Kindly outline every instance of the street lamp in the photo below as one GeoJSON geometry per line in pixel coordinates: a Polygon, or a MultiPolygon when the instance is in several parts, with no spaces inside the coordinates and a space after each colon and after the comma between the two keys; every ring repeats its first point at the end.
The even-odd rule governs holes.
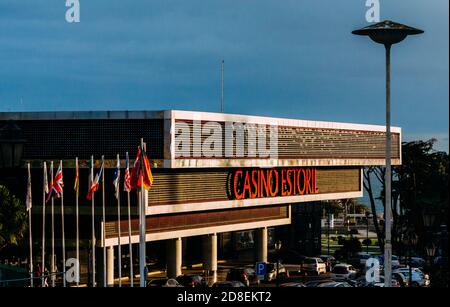
{"type": "Polygon", "coordinates": [[[423,214],[424,227],[429,228],[434,225],[435,217],[436,217],[434,213],[427,212],[423,214]]]}
{"type": "Polygon", "coordinates": [[[9,121],[0,129],[0,167],[7,168],[11,168],[20,166],[20,164],[23,152],[23,148],[25,141],[22,130],[13,122],[9,121]]]}
{"type": "Polygon", "coordinates": [[[368,252],[369,240],[369,223],[370,213],[366,211],[365,216],[366,214],[366,227],[367,225],[366,230],[366,254],[370,253],[368,252]]]}
{"type": "Polygon", "coordinates": [[[281,249],[281,242],[279,239],[275,244],[275,248],[277,257],[276,268],[276,286],[279,287],[279,264],[280,260],[279,257],[279,253],[281,249]]]}
{"type": "Polygon", "coordinates": [[[387,20],[381,22],[356,30],[352,31],[352,34],[369,36],[374,42],[385,45],[386,55],[386,144],[385,148],[386,152],[385,207],[385,245],[384,249],[385,269],[385,287],[391,287],[392,258],[391,231],[391,145],[391,139],[390,126],[391,122],[390,105],[390,55],[391,45],[398,43],[405,39],[409,35],[421,34],[425,31],[387,20]]]}

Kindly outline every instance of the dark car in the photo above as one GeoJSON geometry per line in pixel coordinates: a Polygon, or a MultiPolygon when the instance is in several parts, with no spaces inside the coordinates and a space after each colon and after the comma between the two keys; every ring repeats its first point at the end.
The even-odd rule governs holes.
{"type": "Polygon", "coordinates": [[[198,275],[181,275],[176,278],[176,279],[182,286],[187,287],[206,287],[207,285],[205,280],[202,276],[198,275]]]}
{"type": "Polygon", "coordinates": [[[182,287],[177,280],[173,279],[163,278],[159,278],[161,279],[154,279],[150,281],[147,283],[147,287],[182,287]]]}
{"type": "Polygon", "coordinates": [[[220,288],[227,287],[245,287],[245,286],[242,282],[238,281],[221,281],[223,282],[218,282],[214,283],[212,287],[222,287],[220,288]]]}
{"type": "Polygon", "coordinates": [[[261,282],[260,281],[254,270],[255,269],[243,267],[238,267],[240,268],[232,268],[228,273],[226,279],[228,281],[238,281],[242,282],[245,286],[249,286],[252,284],[258,284],[261,282]]]}

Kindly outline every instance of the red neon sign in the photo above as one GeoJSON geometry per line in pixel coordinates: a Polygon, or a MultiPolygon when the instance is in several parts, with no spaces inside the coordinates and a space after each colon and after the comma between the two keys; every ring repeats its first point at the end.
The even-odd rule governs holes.
{"type": "Polygon", "coordinates": [[[231,177],[232,182],[231,189],[231,193],[233,198],[238,200],[243,199],[252,199],[256,198],[303,195],[314,194],[318,194],[319,190],[316,184],[316,168],[273,168],[271,169],[237,169],[231,177]]]}

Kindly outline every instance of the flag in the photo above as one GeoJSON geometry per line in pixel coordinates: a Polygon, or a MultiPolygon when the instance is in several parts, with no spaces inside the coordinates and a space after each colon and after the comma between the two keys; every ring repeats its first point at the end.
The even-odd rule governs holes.
{"type": "Polygon", "coordinates": [[[124,177],[124,191],[129,192],[131,191],[131,187],[130,178],[131,180],[129,169],[129,160],[128,151],[126,154],[126,167],[124,177]]]}
{"type": "Polygon", "coordinates": [[[45,161],[44,164],[44,188],[45,194],[48,194],[49,192],[48,178],[47,171],[47,167],[45,161]]]}
{"type": "Polygon", "coordinates": [[[91,184],[87,195],[87,199],[90,200],[92,199],[93,194],[97,191],[99,187],[99,183],[101,179],[103,171],[104,171],[104,166],[103,161],[101,167],[99,171],[96,175],[93,181],[91,179],[91,184]]]}
{"type": "Polygon", "coordinates": [[[58,169],[53,181],[53,184],[49,184],[51,185],[50,192],[48,195],[46,203],[51,197],[56,198],[60,198],[63,188],[64,184],[63,183],[62,164],[62,162],[60,162],[58,169]]]}
{"type": "Polygon", "coordinates": [[[140,188],[141,186],[148,191],[153,183],[153,179],[148,158],[144,150],[139,146],[137,151],[137,155],[134,164],[131,174],[130,185],[132,189],[140,188]],[[142,182],[140,182],[140,176],[142,176],[142,182]]]}
{"type": "Polygon", "coordinates": [[[131,189],[136,189],[138,188],[138,184],[140,169],[140,157],[141,153],[140,146],[138,146],[136,157],[133,167],[131,171],[130,180],[130,185],[131,189]]]}
{"type": "Polygon", "coordinates": [[[76,193],[77,198],[79,194],[79,175],[78,162],[78,158],[76,159],[75,172],[75,177],[74,190],[76,193]]]}
{"type": "Polygon", "coordinates": [[[32,207],[32,192],[31,179],[30,166],[28,163],[28,179],[27,186],[26,203],[26,208],[28,212],[32,207]]]}
{"type": "Polygon", "coordinates": [[[115,169],[113,184],[115,188],[115,195],[116,199],[119,199],[119,191],[120,173],[120,161],[118,156],[117,160],[116,171],[115,169]]]}
{"type": "Polygon", "coordinates": [[[153,178],[152,173],[150,168],[150,164],[147,156],[145,150],[143,150],[142,153],[142,160],[143,166],[142,170],[143,182],[142,182],[144,189],[149,190],[150,190],[151,187],[153,183],[153,178]]]}

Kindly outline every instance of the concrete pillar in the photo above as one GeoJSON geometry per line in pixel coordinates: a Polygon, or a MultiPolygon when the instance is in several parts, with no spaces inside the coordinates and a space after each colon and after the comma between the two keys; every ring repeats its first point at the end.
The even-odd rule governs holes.
{"type": "Polygon", "coordinates": [[[170,278],[175,278],[180,275],[182,274],[182,238],[176,238],[178,239],[174,239],[168,240],[167,245],[167,277],[170,278]]]}
{"type": "Polygon", "coordinates": [[[114,247],[112,246],[108,246],[107,249],[107,261],[106,265],[107,269],[107,284],[109,287],[114,286],[114,247]]]}
{"type": "Polygon", "coordinates": [[[203,264],[203,268],[209,272],[210,280],[210,284],[217,282],[217,234],[205,235],[203,241],[203,255],[204,259],[203,264]]]}
{"type": "Polygon", "coordinates": [[[257,248],[256,254],[256,258],[257,262],[267,262],[268,260],[268,233],[267,226],[263,228],[258,229],[255,231],[256,235],[256,250],[257,248]]]}

